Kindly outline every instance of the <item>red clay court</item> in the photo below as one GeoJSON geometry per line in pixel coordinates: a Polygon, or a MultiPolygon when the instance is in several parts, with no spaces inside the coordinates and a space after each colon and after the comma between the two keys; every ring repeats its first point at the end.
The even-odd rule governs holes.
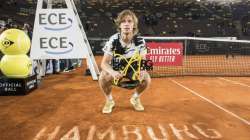
{"type": "Polygon", "coordinates": [[[44,78],[38,89],[27,95],[21,96],[2,96],[0,99],[0,105],[1,113],[0,120],[1,124],[0,129],[0,140],[197,140],[250,140],[250,81],[249,77],[212,77],[186,76],[159,78],[153,78],[151,87],[142,95],[141,100],[145,107],[145,112],[135,112],[129,101],[132,91],[115,87],[113,91],[113,95],[115,99],[116,105],[112,113],[108,115],[100,113],[105,99],[99,88],[97,81],[93,81],[91,77],[83,76],[85,68],[79,68],[74,71],[57,75],[51,75],[44,78]]]}

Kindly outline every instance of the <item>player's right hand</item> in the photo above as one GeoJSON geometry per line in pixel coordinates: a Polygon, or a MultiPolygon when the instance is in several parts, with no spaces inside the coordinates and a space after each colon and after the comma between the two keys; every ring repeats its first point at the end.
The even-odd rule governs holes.
{"type": "Polygon", "coordinates": [[[112,75],[114,79],[119,79],[123,78],[123,76],[120,72],[116,71],[114,71],[110,74],[112,75]]]}

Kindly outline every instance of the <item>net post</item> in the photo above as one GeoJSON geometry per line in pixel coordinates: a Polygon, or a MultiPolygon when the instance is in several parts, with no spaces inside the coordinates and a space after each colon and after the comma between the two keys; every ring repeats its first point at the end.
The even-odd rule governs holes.
{"type": "Polygon", "coordinates": [[[184,42],[184,59],[183,64],[184,62],[183,66],[184,65],[182,76],[183,74],[183,76],[187,74],[187,63],[186,65],[187,61],[187,39],[185,39],[184,42]]]}

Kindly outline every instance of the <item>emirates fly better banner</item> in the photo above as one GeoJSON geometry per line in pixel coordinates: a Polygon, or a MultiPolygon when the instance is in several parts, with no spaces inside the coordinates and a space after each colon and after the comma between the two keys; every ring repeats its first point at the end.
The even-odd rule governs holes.
{"type": "Polygon", "coordinates": [[[148,42],[147,45],[148,50],[147,59],[149,59],[153,61],[153,65],[156,66],[182,66],[183,58],[183,45],[182,43],[174,42],[169,43],[159,42],[148,42]]]}

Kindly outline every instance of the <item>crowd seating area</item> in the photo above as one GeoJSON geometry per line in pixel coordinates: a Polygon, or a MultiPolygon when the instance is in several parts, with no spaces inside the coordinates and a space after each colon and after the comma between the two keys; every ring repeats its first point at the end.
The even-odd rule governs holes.
{"type": "Polygon", "coordinates": [[[181,1],[167,0],[142,0],[126,1],[116,0],[112,1],[94,0],[90,0],[86,1],[81,1],[80,8],[82,19],[89,37],[107,37],[116,32],[114,22],[117,13],[118,13],[123,9],[128,8],[134,10],[139,18],[140,22],[140,31],[141,35],[166,36],[200,36],[204,37],[225,36],[235,36],[239,38],[246,38],[249,36],[250,18],[249,19],[250,11],[250,1],[243,1],[223,3],[212,1],[202,1],[198,2],[194,0],[181,1]]]}
{"type": "MultiPolygon", "coordinates": [[[[204,37],[217,36],[235,36],[239,38],[248,38],[250,35],[250,0],[232,0],[222,1],[200,0],[200,2],[193,0],[130,0],[126,1],[122,0],[75,0],[80,17],[87,33],[88,37],[95,37],[106,38],[116,32],[114,21],[117,13],[124,9],[131,9],[136,12],[140,22],[139,25],[141,35],[166,36],[200,36],[204,37]]],[[[8,0],[10,1],[5,1],[0,4],[0,20],[8,22],[9,21],[17,27],[28,21],[32,26],[34,21],[35,16],[36,0],[8,0]]],[[[63,0],[53,0],[58,4],[54,4],[54,8],[58,8],[65,7],[63,0]]]]}

